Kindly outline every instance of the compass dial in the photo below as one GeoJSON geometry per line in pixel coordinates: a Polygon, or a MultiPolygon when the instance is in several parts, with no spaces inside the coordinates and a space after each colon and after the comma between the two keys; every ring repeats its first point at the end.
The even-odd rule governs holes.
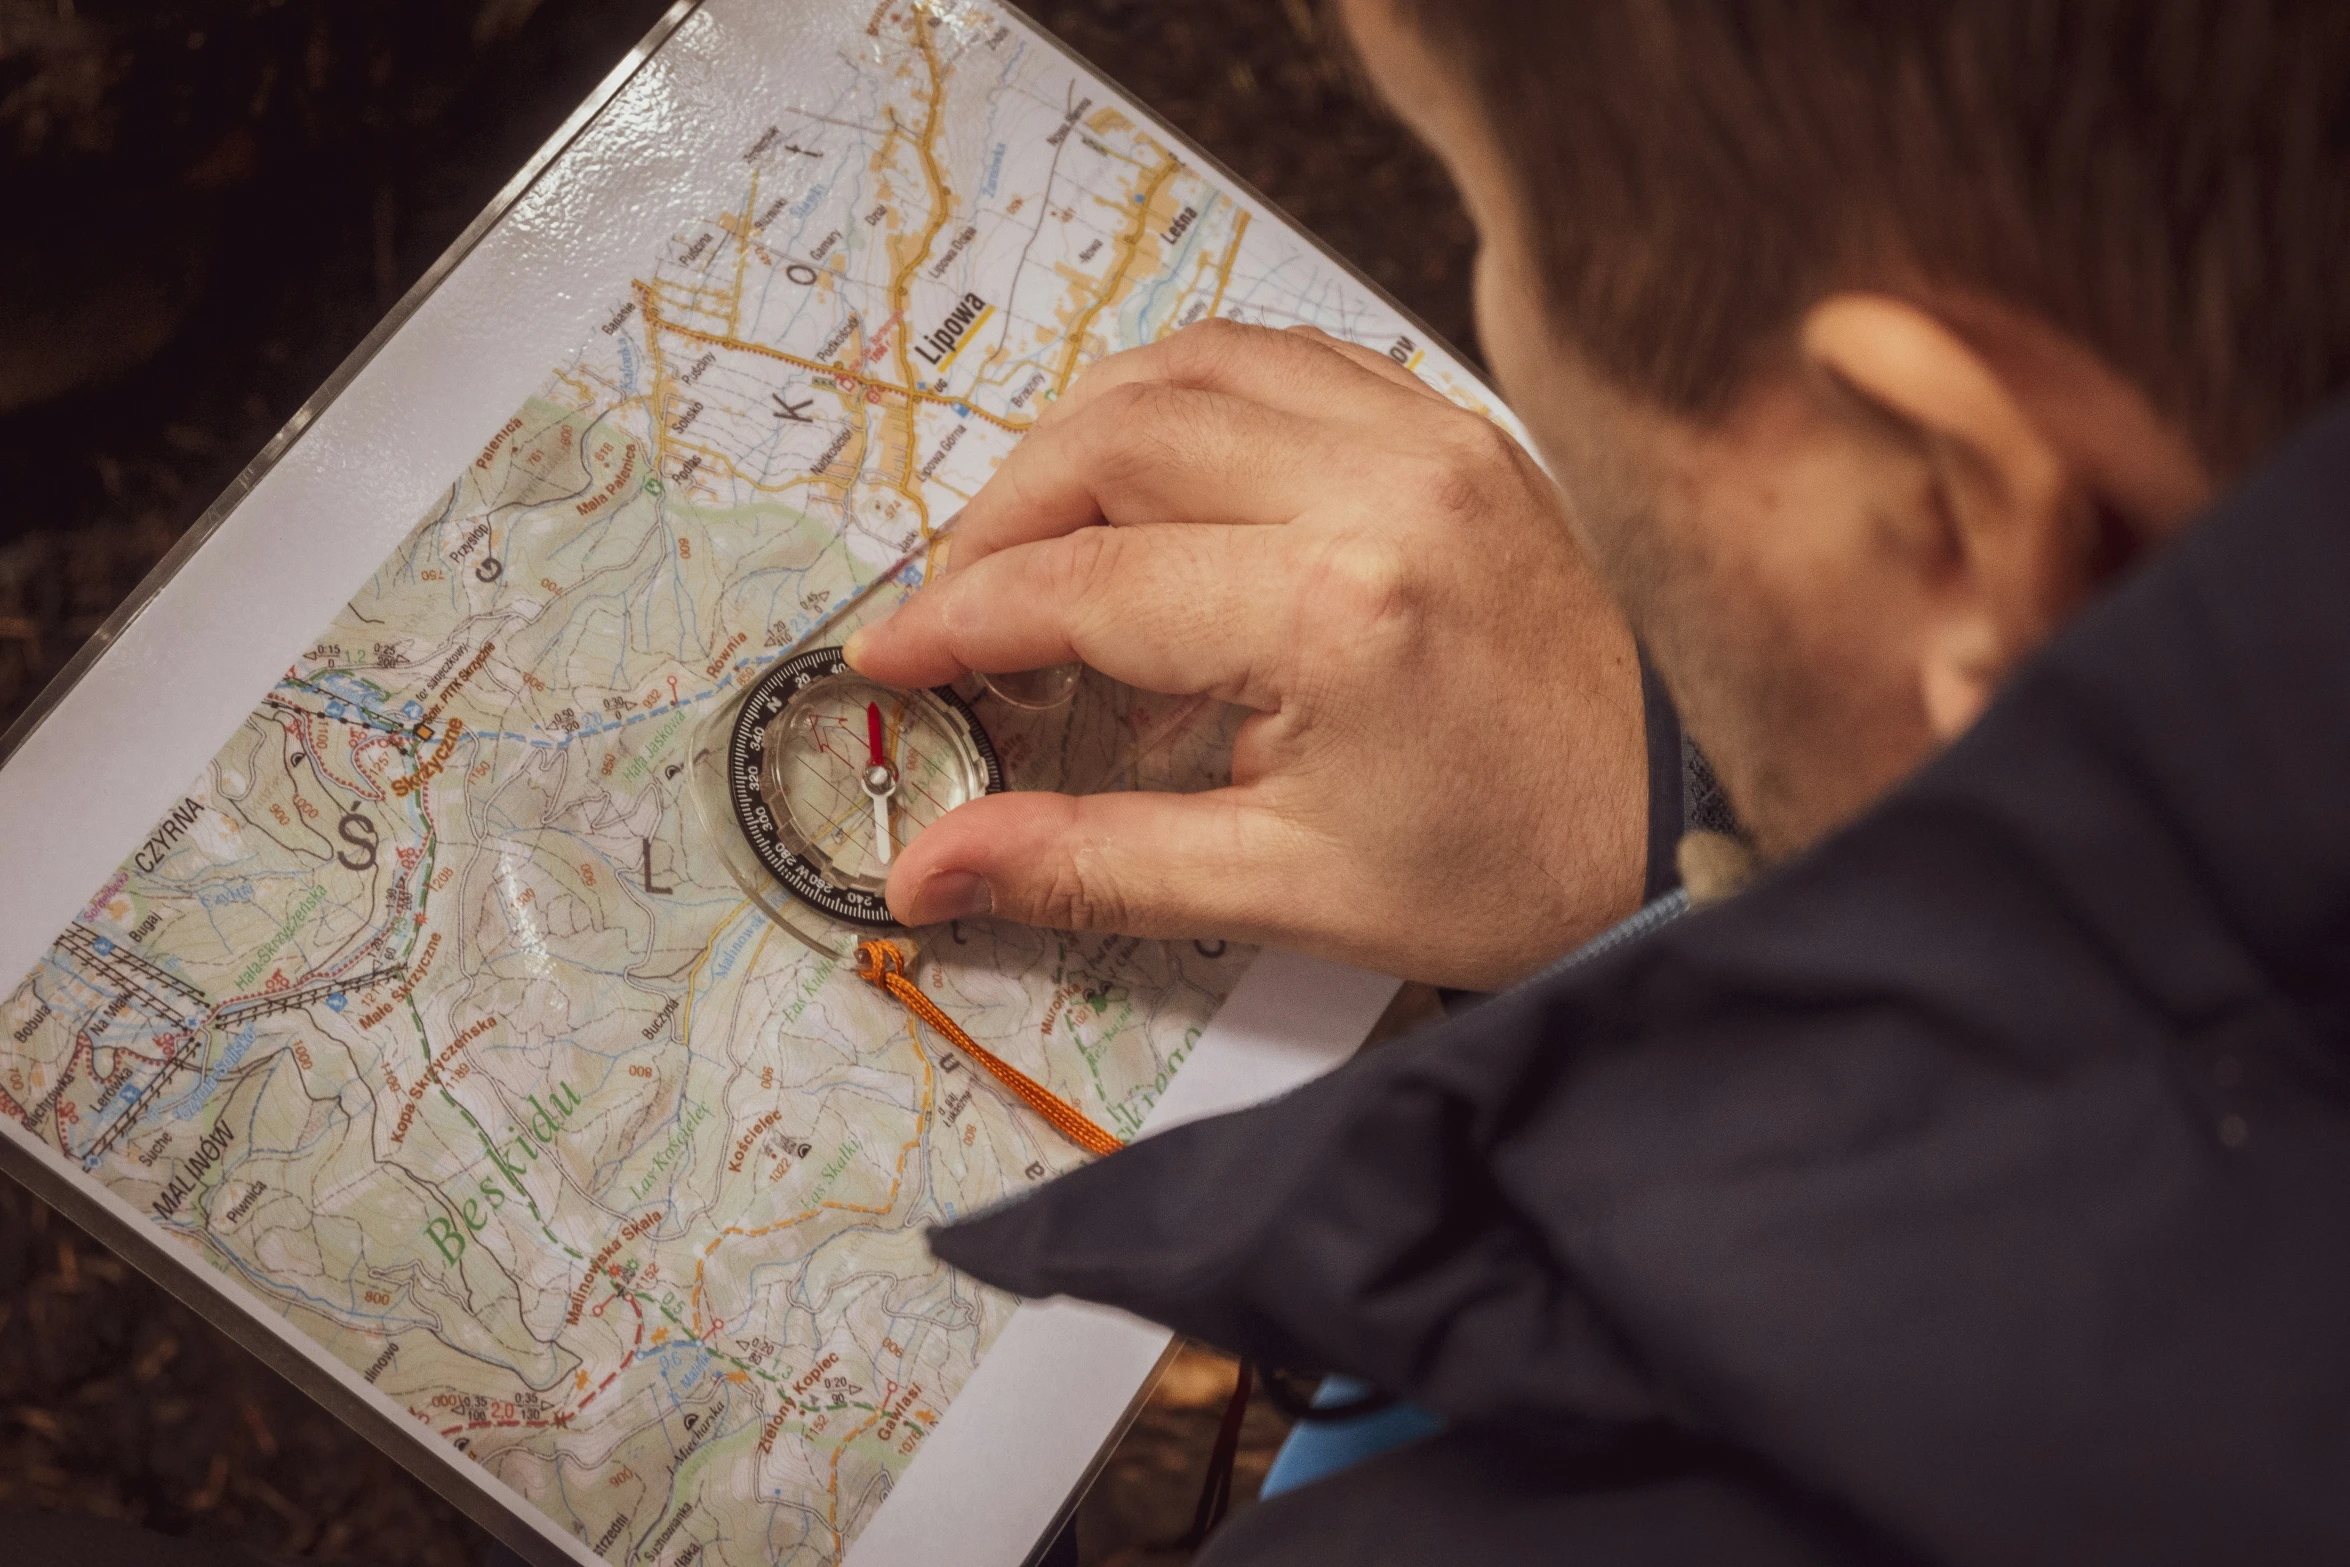
{"type": "Polygon", "coordinates": [[[727,782],[734,813],[756,857],[795,897],[843,921],[877,927],[893,924],[882,895],[891,862],[927,825],[958,805],[1003,787],[1001,767],[987,735],[966,703],[950,689],[904,690],[882,686],[850,671],[836,647],[799,653],[760,678],[736,715],[727,756],[727,782]]]}

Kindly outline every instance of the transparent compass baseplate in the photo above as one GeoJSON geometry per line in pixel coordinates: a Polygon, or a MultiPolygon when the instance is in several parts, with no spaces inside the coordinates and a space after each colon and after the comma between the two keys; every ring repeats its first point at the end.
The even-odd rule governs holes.
{"type": "Polygon", "coordinates": [[[1081,665],[1044,673],[1053,695],[1040,703],[1027,683],[969,677],[950,687],[911,691],[879,685],[850,670],[837,647],[821,647],[742,667],[739,690],[698,726],[690,754],[688,853],[716,855],[748,899],[789,933],[825,954],[850,958],[858,941],[878,931],[898,931],[882,898],[890,867],[923,830],[958,805],[1002,789],[1088,794],[1137,789],[1189,792],[1229,782],[1231,741],[1245,713],[1205,699],[1140,692],[1081,665]],[[878,807],[867,779],[878,763],[887,768],[886,796],[878,807]]]}
{"type": "Polygon", "coordinates": [[[704,721],[693,742],[691,768],[697,838],[720,857],[736,884],[769,918],[820,951],[846,956],[865,935],[897,928],[883,898],[891,863],[920,833],[950,810],[1005,787],[1004,771],[984,721],[959,691],[885,687],[850,670],[837,647],[802,651],[745,678],[741,691],[704,721]]]}

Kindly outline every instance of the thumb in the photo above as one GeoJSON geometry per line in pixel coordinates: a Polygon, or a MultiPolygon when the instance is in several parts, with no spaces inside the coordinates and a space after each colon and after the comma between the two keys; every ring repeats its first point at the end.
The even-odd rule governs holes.
{"type": "Polygon", "coordinates": [[[1294,840],[1245,789],[1228,788],[1195,794],[1128,792],[1075,797],[1041,792],[998,793],[967,803],[937,820],[901,852],[886,889],[892,914],[910,927],[989,914],[1037,926],[1155,937],[1227,936],[1244,939],[1285,927],[1285,889],[1307,882],[1291,864],[1294,840]]]}

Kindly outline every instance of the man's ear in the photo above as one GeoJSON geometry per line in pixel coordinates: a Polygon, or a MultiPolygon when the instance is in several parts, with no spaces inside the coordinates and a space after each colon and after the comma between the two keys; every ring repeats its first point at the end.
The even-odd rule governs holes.
{"type": "Polygon", "coordinates": [[[1973,724],[2014,664],[2044,642],[2088,593],[2097,527],[2094,507],[2058,451],[2032,422],[2022,401],[1981,355],[1933,314],[1901,299],[1850,292],[1832,296],[1811,308],[1801,325],[1800,348],[1806,363],[1864,406],[1863,415],[1892,429],[1919,454],[1926,480],[1923,547],[1917,557],[1926,623],[1919,627],[1916,651],[1922,708],[1937,739],[1946,742],[1973,724]]]}

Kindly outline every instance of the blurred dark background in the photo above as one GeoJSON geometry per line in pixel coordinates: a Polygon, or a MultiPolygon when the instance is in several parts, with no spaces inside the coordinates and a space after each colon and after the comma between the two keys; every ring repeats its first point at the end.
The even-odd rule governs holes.
{"type": "MultiPolygon", "coordinates": [[[[0,586],[0,727],[13,719],[158,558],[658,17],[662,0],[0,0],[0,586]]],[[[1213,152],[1465,348],[1468,229],[1438,169],[1360,95],[1311,0],[1054,0],[1037,18],[1213,152]]]]}
{"type": "MultiPolygon", "coordinates": [[[[655,0],[0,0],[0,728],[13,720],[176,539],[666,8],[655,0]]],[[[251,1544],[287,1558],[467,1567],[486,1560],[487,1537],[291,1388],[29,1195],[0,1179],[0,1511],[71,1512],[251,1544]]],[[[1311,0],[1046,0],[1032,14],[1385,286],[1457,345],[1468,348],[1468,227],[1439,171],[1358,93],[1311,0]]],[[[1079,1532],[1088,1563],[1172,1563],[1196,1496],[1231,1368],[1197,1354],[1181,1363],[1088,1500],[1079,1532]]],[[[1283,1426],[1261,1405],[1247,1422],[1238,1492],[1251,1494],[1283,1426]]]]}

